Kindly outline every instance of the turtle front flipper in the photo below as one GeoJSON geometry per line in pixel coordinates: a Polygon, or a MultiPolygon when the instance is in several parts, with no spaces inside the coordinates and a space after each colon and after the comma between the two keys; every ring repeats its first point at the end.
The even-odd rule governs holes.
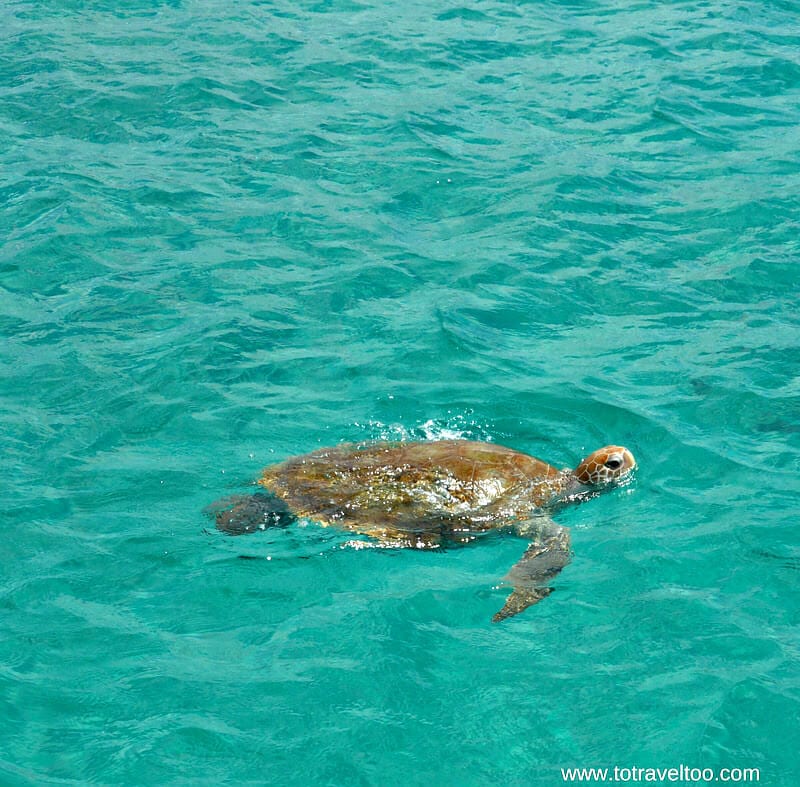
{"type": "Polygon", "coordinates": [[[492,622],[498,622],[521,612],[540,601],[552,592],[552,588],[543,585],[561,571],[571,560],[569,531],[547,519],[536,523],[536,529],[539,533],[536,539],[529,545],[520,561],[512,567],[506,578],[512,585],[513,589],[502,609],[493,616],[492,622]]]}
{"type": "Polygon", "coordinates": [[[231,535],[240,535],[274,527],[285,527],[292,523],[295,519],[286,503],[275,495],[259,492],[249,495],[233,495],[217,501],[206,508],[204,512],[214,518],[218,529],[231,535]]]}

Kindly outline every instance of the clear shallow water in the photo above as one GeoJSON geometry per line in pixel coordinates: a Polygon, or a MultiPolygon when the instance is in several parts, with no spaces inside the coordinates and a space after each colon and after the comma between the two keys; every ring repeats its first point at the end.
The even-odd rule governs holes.
{"type": "Polygon", "coordinates": [[[0,781],[9,784],[561,784],[560,766],[759,767],[763,784],[797,784],[800,704],[797,501],[800,418],[798,275],[800,36],[794,3],[239,3],[12,4],[0,10],[0,332],[0,449],[4,460],[0,664],[0,781]],[[201,508],[247,483],[268,462],[342,440],[445,435],[490,439],[566,465],[607,441],[629,445],[642,466],[636,486],[559,515],[573,529],[574,559],[545,603],[499,626],[488,623],[505,596],[497,583],[525,546],[506,537],[441,554],[341,550],[332,534],[303,527],[236,540],[211,531],[201,508]]]}

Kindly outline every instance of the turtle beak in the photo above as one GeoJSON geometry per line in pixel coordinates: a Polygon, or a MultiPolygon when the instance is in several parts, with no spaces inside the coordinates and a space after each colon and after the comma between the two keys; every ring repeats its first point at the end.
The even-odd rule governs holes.
{"type": "Polygon", "coordinates": [[[626,449],[624,454],[625,468],[617,480],[617,485],[624,485],[629,483],[633,480],[638,469],[638,465],[631,452],[626,449]]]}

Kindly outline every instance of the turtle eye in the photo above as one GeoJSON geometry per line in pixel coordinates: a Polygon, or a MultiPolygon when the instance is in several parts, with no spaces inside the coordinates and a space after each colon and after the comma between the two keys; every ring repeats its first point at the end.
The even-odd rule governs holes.
{"type": "Polygon", "coordinates": [[[623,460],[618,456],[613,456],[607,460],[604,464],[604,466],[612,470],[617,470],[621,468],[623,464],[623,460]]]}

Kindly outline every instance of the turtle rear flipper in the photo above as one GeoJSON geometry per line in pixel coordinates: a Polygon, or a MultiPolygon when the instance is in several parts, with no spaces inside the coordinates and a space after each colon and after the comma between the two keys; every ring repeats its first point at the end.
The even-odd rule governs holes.
{"type": "Polygon", "coordinates": [[[255,532],[273,527],[286,527],[296,520],[285,502],[276,496],[261,492],[248,495],[236,495],[227,497],[217,501],[206,508],[205,512],[214,518],[218,529],[231,535],[239,535],[255,532]]]}
{"type": "Polygon", "coordinates": [[[498,622],[521,612],[540,601],[552,592],[552,588],[543,585],[561,571],[571,560],[569,531],[546,518],[537,518],[534,524],[539,536],[526,550],[523,556],[512,568],[506,577],[514,587],[502,609],[493,616],[492,622],[498,622]]]}

